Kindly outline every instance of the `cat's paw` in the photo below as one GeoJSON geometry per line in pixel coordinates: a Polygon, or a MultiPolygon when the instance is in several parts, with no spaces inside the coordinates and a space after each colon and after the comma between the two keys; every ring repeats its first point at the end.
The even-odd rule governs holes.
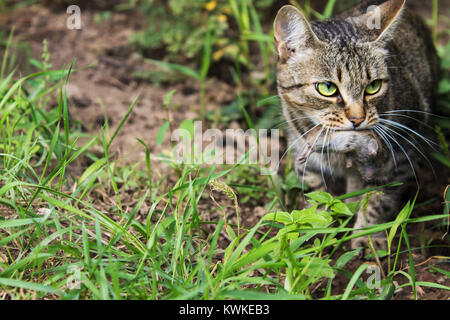
{"type": "Polygon", "coordinates": [[[309,143],[306,143],[303,149],[299,154],[296,159],[298,164],[301,165],[306,163],[310,155],[312,154],[313,150],[313,149],[309,143]]]}

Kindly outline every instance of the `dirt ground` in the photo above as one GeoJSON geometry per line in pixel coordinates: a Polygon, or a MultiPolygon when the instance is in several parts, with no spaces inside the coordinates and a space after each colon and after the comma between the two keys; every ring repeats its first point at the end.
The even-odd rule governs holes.
{"type": "MultiPolygon", "coordinates": [[[[0,13],[0,26],[6,27],[7,34],[14,26],[15,30],[15,41],[28,43],[30,47],[30,56],[39,59],[42,49],[43,40],[47,39],[53,68],[57,69],[70,65],[74,60],[76,71],[71,74],[67,90],[70,98],[70,114],[72,119],[81,121],[84,130],[95,135],[104,123],[105,114],[113,131],[117,127],[135,98],[139,96],[137,104],[128,121],[119,133],[113,145],[113,150],[121,157],[131,162],[145,160],[145,151],[135,138],[141,138],[149,147],[152,155],[160,154],[170,144],[164,143],[161,147],[156,144],[155,136],[168,115],[162,108],[164,96],[173,89],[177,90],[172,99],[174,110],[170,116],[175,126],[187,118],[196,119],[200,108],[199,85],[194,81],[189,80],[173,85],[157,86],[134,76],[136,71],[155,70],[133,48],[130,44],[131,35],[145,26],[144,17],[135,12],[111,12],[111,17],[100,23],[95,21],[96,8],[82,8],[82,30],[68,30],[66,26],[67,14],[64,7],[34,5],[19,9],[6,16],[0,13]]],[[[437,272],[430,272],[429,265],[434,264],[445,270],[450,270],[448,261],[440,259],[439,256],[450,256],[449,252],[427,250],[427,251],[414,253],[417,280],[438,283],[450,287],[450,279],[437,272]]],[[[237,89],[226,82],[213,78],[207,83],[207,109],[213,110],[227,104],[235,98],[237,89]]],[[[265,214],[263,203],[251,203],[241,208],[243,225],[251,226],[265,214]]],[[[450,299],[450,292],[425,287],[418,292],[421,299],[450,299]]],[[[437,239],[432,243],[449,244],[440,239],[442,234],[416,226],[419,230],[414,233],[417,237],[411,241],[419,246],[420,234],[429,239],[437,239]]],[[[415,8],[429,18],[431,1],[414,1],[415,8]]],[[[412,292],[409,287],[399,291],[394,295],[394,299],[412,299],[412,292]]],[[[162,163],[154,161],[153,168],[155,174],[162,176],[166,169],[162,163]]],[[[349,267],[349,271],[355,271],[362,261],[354,258],[349,267]]],[[[348,278],[337,279],[337,289],[345,288],[348,282],[348,278]]],[[[400,264],[402,270],[409,268],[407,256],[403,255],[400,264]]],[[[398,278],[398,283],[404,283],[406,279],[398,278]]]]}

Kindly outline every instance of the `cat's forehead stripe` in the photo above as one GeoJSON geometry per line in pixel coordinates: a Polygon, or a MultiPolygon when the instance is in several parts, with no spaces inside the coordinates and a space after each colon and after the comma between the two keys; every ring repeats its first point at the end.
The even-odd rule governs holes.
{"type": "Polygon", "coordinates": [[[311,25],[313,30],[320,40],[327,42],[340,41],[347,41],[351,40],[356,41],[361,38],[355,26],[350,23],[346,21],[336,20],[326,20],[324,21],[311,23],[311,25]]]}

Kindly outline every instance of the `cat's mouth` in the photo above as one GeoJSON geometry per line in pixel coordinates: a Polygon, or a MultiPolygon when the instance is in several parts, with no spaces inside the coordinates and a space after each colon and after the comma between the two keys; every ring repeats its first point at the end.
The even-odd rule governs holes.
{"type": "Polygon", "coordinates": [[[350,132],[359,131],[363,131],[372,130],[376,125],[378,121],[374,120],[370,121],[365,120],[363,124],[355,127],[356,126],[344,126],[340,127],[335,125],[331,125],[323,124],[322,125],[325,129],[329,129],[335,131],[352,131],[350,132]]]}
{"type": "Polygon", "coordinates": [[[334,118],[330,119],[325,119],[320,121],[322,126],[327,130],[329,129],[335,131],[353,131],[351,132],[360,131],[366,131],[375,128],[378,122],[379,118],[375,115],[369,113],[366,117],[362,118],[357,122],[348,118],[341,117],[338,122],[334,118]]]}
{"type": "Polygon", "coordinates": [[[365,131],[373,129],[374,126],[363,126],[365,127],[348,128],[342,128],[336,127],[330,128],[331,130],[338,131],[349,131],[353,132],[356,131],[365,131]]]}

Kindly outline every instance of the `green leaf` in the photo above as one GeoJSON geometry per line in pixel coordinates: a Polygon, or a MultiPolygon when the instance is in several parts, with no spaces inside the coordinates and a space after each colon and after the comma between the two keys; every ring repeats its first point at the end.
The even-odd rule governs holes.
{"type": "Polygon", "coordinates": [[[186,130],[190,135],[191,139],[193,139],[194,135],[194,123],[191,119],[187,119],[183,121],[180,126],[180,129],[186,130]]]}
{"type": "Polygon", "coordinates": [[[446,166],[450,168],[450,160],[446,157],[443,155],[439,153],[432,153],[432,156],[438,160],[446,166]]]}
{"type": "MultiPolygon", "coordinates": [[[[137,102],[139,98],[139,96],[137,96],[130,106],[125,115],[120,122],[118,126],[115,130],[107,145],[107,149],[109,150],[109,148],[120,130],[125,123],[126,121],[129,117],[137,102]]],[[[68,131],[66,134],[68,138],[68,133],[68,131]]],[[[67,141],[69,139],[67,138],[66,138],[67,141]]],[[[68,118],[68,114],[66,117],[68,118]]]]}
{"type": "Polygon", "coordinates": [[[360,201],[354,201],[356,202],[346,203],[347,208],[349,208],[353,214],[356,214],[358,211],[360,207],[361,203],[360,201]]]}
{"type": "Polygon", "coordinates": [[[325,211],[316,212],[306,209],[299,211],[293,211],[292,218],[293,216],[294,222],[298,225],[309,225],[314,228],[326,228],[331,224],[333,220],[330,213],[325,211]]]}
{"type": "Polygon", "coordinates": [[[256,106],[259,107],[267,105],[280,105],[280,101],[278,95],[274,95],[257,101],[256,106]]]}
{"type": "Polygon", "coordinates": [[[164,139],[165,135],[166,132],[169,127],[170,123],[170,122],[166,120],[162,126],[160,128],[158,132],[156,137],[156,141],[157,145],[161,145],[164,139]]]}
{"type": "MultiPolygon", "coordinates": [[[[324,278],[332,279],[335,276],[333,268],[329,264],[329,260],[324,260],[320,258],[316,257],[305,257],[298,266],[300,267],[304,266],[300,274],[304,274],[308,279],[304,279],[301,283],[298,283],[296,287],[300,286],[301,288],[305,289],[309,285],[316,283],[321,279],[324,278]]],[[[297,276],[297,280],[299,279],[297,276]]]]}
{"type": "Polygon", "coordinates": [[[294,171],[291,171],[286,175],[284,187],[287,190],[285,191],[289,191],[293,189],[303,189],[303,186],[299,179],[294,171]]]}
{"type": "MultiPolygon", "coordinates": [[[[233,252],[229,257],[227,261],[224,261],[224,265],[223,274],[225,275],[231,272],[230,264],[233,264],[238,258],[249,244],[254,237],[254,235],[260,226],[261,225],[261,221],[260,221],[248,232],[233,252]]],[[[239,236],[236,240],[240,239],[240,237],[239,236]]]]}
{"type": "Polygon", "coordinates": [[[394,222],[395,223],[391,228],[388,235],[388,240],[389,248],[391,245],[394,237],[400,224],[402,223],[409,218],[413,208],[413,204],[412,206],[409,201],[405,206],[400,212],[397,216],[394,222]]]}
{"type": "Polygon", "coordinates": [[[392,183],[380,186],[360,190],[353,192],[337,197],[336,198],[336,199],[343,200],[350,198],[356,197],[370,192],[380,190],[386,188],[390,188],[400,186],[404,184],[401,182],[394,182],[396,183],[392,183]]]}
{"type": "MultiPolygon", "coordinates": [[[[307,262],[308,264],[308,268],[306,274],[309,277],[313,279],[317,280],[321,278],[334,278],[335,274],[333,268],[329,265],[328,261],[315,257],[310,260],[311,261],[306,261],[305,261],[306,257],[302,262],[307,262]]],[[[307,257],[308,259],[309,260],[310,257],[307,257]]]]}
{"type": "Polygon", "coordinates": [[[438,268],[434,266],[430,266],[431,269],[433,270],[441,273],[447,277],[450,278],[450,271],[445,270],[438,268]]]}
{"type": "Polygon", "coordinates": [[[176,89],[174,89],[170,91],[165,95],[163,103],[163,108],[166,109],[168,107],[173,95],[176,91],[176,89]]]}
{"type": "Polygon", "coordinates": [[[107,159],[105,158],[101,158],[103,159],[100,159],[95,162],[86,169],[79,179],[78,183],[82,185],[83,181],[90,177],[96,172],[102,168],[107,162],[107,159]]]}
{"type": "Polygon", "coordinates": [[[179,72],[189,77],[191,77],[197,80],[201,80],[201,75],[197,72],[190,68],[182,65],[169,63],[161,61],[159,61],[151,59],[145,59],[145,61],[158,66],[162,68],[165,68],[170,70],[179,72]]]}
{"type": "Polygon", "coordinates": [[[342,202],[338,200],[335,200],[331,207],[331,210],[336,213],[341,214],[348,216],[352,216],[354,213],[350,210],[348,206],[342,202]]]}
{"type": "Polygon", "coordinates": [[[352,277],[349,282],[342,298],[342,300],[347,300],[349,297],[351,293],[354,286],[359,279],[359,278],[364,271],[372,265],[365,263],[361,265],[360,265],[356,271],[354,272],[352,277]]]}
{"type": "Polygon", "coordinates": [[[296,241],[299,237],[299,233],[294,231],[298,228],[297,227],[295,224],[291,224],[286,227],[286,228],[282,230],[282,233],[285,233],[287,237],[287,239],[291,242],[296,241]]]}
{"type": "Polygon", "coordinates": [[[335,268],[340,269],[342,269],[350,260],[359,255],[361,249],[356,249],[351,251],[350,251],[343,254],[338,258],[335,264],[335,268]]]}
{"type": "MultiPolygon", "coordinates": [[[[379,258],[383,258],[388,256],[389,254],[389,252],[385,250],[376,250],[376,254],[378,257],[379,258]]],[[[368,254],[364,257],[367,259],[375,259],[375,255],[372,252],[368,254]]]]}
{"type": "Polygon", "coordinates": [[[29,58],[29,63],[36,67],[37,69],[42,70],[44,68],[43,64],[39,61],[33,58],[31,58],[30,60],[29,58]]]}
{"type": "Polygon", "coordinates": [[[293,222],[293,218],[292,218],[291,214],[290,214],[286,212],[277,212],[273,213],[270,213],[264,216],[262,220],[268,221],[272,221],[282,223],[286,225],[287,224],[289,224],[293,222]]]}
{"type": "Polygon", "coordinates": [[[316,191],[305,194],[307,197],[318,202],[322,204],[327,204],[332,202],[333,200],[333,198],[329,193],[321,191],[316,191]]]}
{"type": "Polygon", "coordinates": [[[49,293],[60,293],[60,291],[52,287],[36,283],[6,278],[0,278],[0,285],[3,285],[15,288],[21,288],[29,290],[33,290],[38,292],[49,293]]]}
{"type": "MultiPolygon", "coordinates": [[[[443,285],[435,283],[429,282],[418,281],[414,283],[417,286],[434,288],[439,289],[446,290],[450,291],[450,287],[443,285]]],[[[398,288],[402,288],[407,286],[411,286],[411,282],[404,284],[399,286],[398,288]]]]}
{"type": "Polygon", "coordinates": [[[233,265],[233,270],[241,269],[243,267],[251,263],[255,262],[269,253],[275,251],[273,250],[279,246],[278,240],[277,242],[275,238],[272,238],[272,239],[265,242],[260,246],[251,250],[251,251],[246,254],[237,260],[233,265]]]}
{"type": "Polygon", "coordinates": [[[9,228],[18,227],[27,225],[32,224],[44,222],[46,218],[42,218],[34,219],[29,218],[25,219],[20,219],[10,220],[0,221],[0,229],[4,229],[9,228]]]}
{"type": "Polygon", "coordinates": [[[234,299],[253,300],[304,300],[307,298],[303,295],[299,294],[291,294],[283,292],[275,293],[268,293],[252,290],[231,290],[222,293],[227,297],[234,299]]]}
{"type": "Polygon", "coordinates": [[[439,83],[439,88],[438,90],[439,94],[443,95],[449,93],[450,93],[450,81],[444,80],[439,83]]]}
{"type": "Polygon", "coordinates": [[[330,18],[332,14],[337,0],[329,0],[323,13],[323,18],[326,19],[330,18]]]}

